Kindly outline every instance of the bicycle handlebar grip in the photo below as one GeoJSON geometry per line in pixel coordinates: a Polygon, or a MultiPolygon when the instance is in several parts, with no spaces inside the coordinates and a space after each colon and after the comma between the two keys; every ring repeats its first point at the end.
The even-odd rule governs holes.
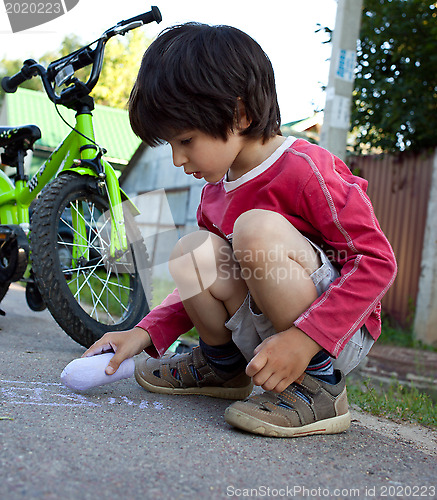
{"type": "Polygon", "coordinates": [[[151,23],[151,22],[155,21],[159,24],[162,20],[162,16],[160,11],[157,6],[152,6],[150,11],[131,18],[123,21],[118,25],[122,25],[121,26],[132,23],[136,21],[141,21],[145,24],[151,23]]]}
{"type": "Polygon", "coordinates": [[[2,80],[1,85],[3,89],[6,93],[15,93],[19,85],[32,78],[37,72],[34,66],[37,65],[36,61],[32,59],[27,59],[29,60],[24,61],[23,66],[20,71],[11,77],[6,76],[2,80]]]}
{"type": "Polygon", "coordinates": [[[17,89],[17,87],[27,80],[28,79],[21,71],[11,77],[6,76],[2,79],[1,84],[1,85],[3,89],[6,93],[15,93],[17,89]]]}

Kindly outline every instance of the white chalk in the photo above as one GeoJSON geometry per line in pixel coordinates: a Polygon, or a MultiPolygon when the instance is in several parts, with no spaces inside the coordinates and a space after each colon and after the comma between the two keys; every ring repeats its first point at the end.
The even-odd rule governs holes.
{"type": "Polygon", "coordinates": [[[132,376],[134,372],[135,363],[133,358],[129,358],[123,361],[116,372],[111,375],[106,375],[105,370],[114,353],[105,353],[98,355],[75,359],[65,367],[61,374],[61,380],[64,385],[74,390],[83,391],[95,387],[111,383],[121,379],[128,378],[132,376]]]}

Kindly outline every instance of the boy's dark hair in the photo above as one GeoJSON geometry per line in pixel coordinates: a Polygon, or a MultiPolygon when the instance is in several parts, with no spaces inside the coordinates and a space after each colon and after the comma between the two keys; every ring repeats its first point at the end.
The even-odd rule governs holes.
{"type": "Polygon", "coordinates": [[[197,129],[211,136],[226,140],[229,131],[234,130],[238,116],[238,100],[242,102],[250,126],[241,133],[251,138],[262,138],[263,142],[280,132],[280,114],[276,92],[273,69],[269,59],[257,42],[240,30],[227,26],[212,26],[196,23],[185,23],[164,30],[145,52],[139,72],[129,100],[129,112],[132,129],[148,146],[154,146],[185,130],[197,129]]]}

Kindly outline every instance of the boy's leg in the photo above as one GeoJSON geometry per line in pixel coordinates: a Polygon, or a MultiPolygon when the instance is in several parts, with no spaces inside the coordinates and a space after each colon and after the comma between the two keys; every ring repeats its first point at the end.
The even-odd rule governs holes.
{"type": "MultiPolygon", "coordinates": [[[[290,329],[295,321],[318,297],[318,291],[312,277],[322,264],[319,255],[311,243],[282,216],[273,212],[262,210],[253,210],[243,214],[237,221],[234,228],[234,252],[240,263],[242,275],[246,282],[257,308],[273,327],[264,332],[259,332],[262,339],[270,335],[290,329]]],[[[302,371],[306,368],[312,375],[319,376],[322,380],[334,383],[337,379],[334,375],[330,356],[312,341],[315,351],[313,359],[309,358],[303,366],[302,371]]],[[[266,389],[274,389],[274,377],[262,386],[266,389]]]]}
{"type": "Polygon", "coordinates": [[[224,326],[227,319],[236,312],[243,302],[247,294],[247,287],[241,275],[239,266],[233,255],[231,246],[220,237],[206,231],[200,231],[188,235],[180,240],[173,251],[169,265],[170,271],[176,284],[186,310],[198,332],[201,339],[208,345],[221,345],[231,340],[231,332],[224,326]],[[185,264],[194,262],[195,274],[192,266],[185,264]]]}
{"type": "Polygon", "coordinates": [[[251,210],[238,218],[234,227],[233,249],[241,267],[243,277],[257,306],[263,314],[269,318],[277,332],[283,331],[290,327],[294,322],[317,298],[317,291],[310,276],[314,272],[320,267],[320,259],[306,238],[298,231],[282,216],[274,212],[262,210],[251,210]]]}
{"type": "Polygon", "coordinates": [[[146,389],[155,392],[178,394],[199,394],[232,399],[240,399],[246,397],[252,391],[252,383],[249,377],[245,374],[246,360],[231,339],[231,333],[225,326],[225,322],[239,309],[247,294],[247,287],[240,275],[239,267],[233,256],[230,245],[216,235],[202,231],[188,235],[180,240],[173,251],[169,267],[176,284],[185,308],[200,336],[200,347],[187,354],[165,356],[158,360],[151,358],[137,365],[135,374],[138,382],[146,389]]]}
{"type": "MultiPolygon", "coordinates": [[[[287,330],[318,296],[317,289],[310,276],[320,267],[320,259],[309,242],[283,217],[278,214],[262,210],[253,210],[242,215],[237,221],[234,228],[234,251],[242,269],[242,275],[260,312],[269,319],[273,327],[265,335],[270,335],[287,330]]],[[[226,410],[225,419],[229,424],[254,433],[275,436],[290,437],[321,433],[337,433],[349,428],[350,422],[344,378],[340,372],[335,372],[330,384],[323,375],[311,376],[306,372],[280,393],[268,391],[261,395],[253,396],[242,402],[235,403],[226,410]]],[[[327,358],[324,362],[332,366],[328,355],[321,350],[311,359],[310,364],[321,365],[321,357],[327,358]]],[[[273,381],[272,388],[276,386],[277,381],[273,381]]]]}

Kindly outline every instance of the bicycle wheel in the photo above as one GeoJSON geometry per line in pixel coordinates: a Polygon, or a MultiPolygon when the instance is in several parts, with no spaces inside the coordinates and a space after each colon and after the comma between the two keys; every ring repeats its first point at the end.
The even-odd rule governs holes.
{"type": "MultiPolygon", "coordinates": [[[[53,180],[42,192],[37,201],[32,218],[31,234],[32,268],[42,297],[53,317],[66,333],[83,346],[88,347],[107,331],[124,330],[134,327],[149,311],[146,295],[150,290],[150,277],[147,252],[141,236],[130,219],[127,224],[129,248],[124,254],[111,257],[109,248],[111,227],[108,200],[98,187],[96,178],[67,173],[53,180]],[[74,239],[76,231],[72,222],[74,217],[79,218],[86,231],[86,240],[74,239]]],[[[125,219],[130,217],[125,209],[125,219]]]]}
{"type": "Polygon", "coordinates": [[[6,294],[9,288],[10,284],[10,282],[0,282],[0,302],[2,301],[6,294]]]}

